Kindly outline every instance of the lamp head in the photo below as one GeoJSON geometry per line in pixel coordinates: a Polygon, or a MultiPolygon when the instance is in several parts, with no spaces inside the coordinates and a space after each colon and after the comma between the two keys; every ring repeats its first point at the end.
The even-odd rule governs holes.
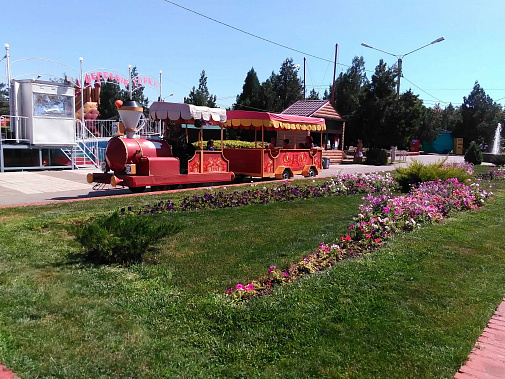
{"type": "Polygon", "coordinates": [[[441,37],[437,39],[430,43],[433,44],[444,41],[444,37],[441,37]]]}
{"type": "Polygon", "coordinates": [[[362,46],[369,48],[373,48],[373,47],[365,43],[361,43],[362,46]]]}
{"type": "Polygon", "coordinates": [[[7,44],[4,45],[6,50],[10,49],[9,48],[9,44],[5,43],[7,44]]]}

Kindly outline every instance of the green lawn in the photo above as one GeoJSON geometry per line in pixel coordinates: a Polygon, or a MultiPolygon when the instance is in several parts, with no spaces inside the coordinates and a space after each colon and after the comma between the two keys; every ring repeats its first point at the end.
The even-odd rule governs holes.
{"type": "Polygon", "coordinates": [[[360,196],[327,198],[239,208],[162,215],[168,220],[182,226],[181,231],[160,244],[160,252],[146,263],[127,267],[86,265],[70,258],[80,247],[67,230],[67,226],[101,210],[155,201],[152,197],[137,196],[129,198],[0,210],[0,361],[21,377],[207,377],[212,376],[281,377],[332,376],[341,377],[452,377],[468,354],[505,292],[505,257],[503,232],[505,201],[505,184],[500,182],[494,201],[477,212],[462,213],[440,225],[434,225],[397,237],[380,250],[362,258],[345,261],[326,272],[308,277],[290,286],[280,287],[270,296],[236,305],[221,295],[225,289],[238,282],[244,283],[265,273],[270,265],[281,266],[313,250],[323,240],[327,242],[343,234],[357,212],[360,196]]]}

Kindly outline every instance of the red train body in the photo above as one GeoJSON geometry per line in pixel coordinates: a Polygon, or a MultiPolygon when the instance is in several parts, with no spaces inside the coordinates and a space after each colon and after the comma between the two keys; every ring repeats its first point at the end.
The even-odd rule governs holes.
{"type": "MultiPolygon", "coordinates": [[[[191,150],[192,146],[186,144],[187,136],[179,135],[179,139],[169,139],[171,145],[165,140],[153,140],[133,138],[133,134],[138,117],[133,118],[140,108],[130,105],[119,109],[123,122],[130,117],[134,120],[127,128],[127,137],[114,137],[108,143],[105,154],[106,158],[102,173],[88,174],[88,183],[101,183],[129,187],[132,192],[141,192],[148,186],[154,189],[165,189],[175,185],[193,183],[228,182],[233,180],[235,175],[259,177],[264,178],[271,177],[287,179],[296,174],[307,176],[316,176],[322,167],[322,150],[318,148],[296,149],[266,149],[261,147],[253,149],[225,149],[221,151],[191,150]],[[178,141],[184,141],[182,149],[178,141]]],[[[263,130],[287,129],[304,131],[305,135],[311,130],[325,130],[324,120],[315,118],[280,115],[261,112],[228,112],[232,117],[227,119],[225,110],[181,104],[158,102],[151,105],[151,119],[171,121],[177,124],[203,122],[218,124],[222,127],[234,127],[257,128],[263,136],[263,130]]],[[[203,130],[199,131],[199,141],[203,141],[203,130]]]]}

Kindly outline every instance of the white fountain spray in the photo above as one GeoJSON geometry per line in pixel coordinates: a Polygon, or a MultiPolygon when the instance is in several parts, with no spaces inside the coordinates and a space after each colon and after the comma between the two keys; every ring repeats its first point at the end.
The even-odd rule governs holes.
{"type": "Polygon", "coordinates": [[[494,137],[492,149],[491,153],[494,154],[500,154],[501,144],[501,138],[502,126],[499,122],[496,128],[494,137]]]}

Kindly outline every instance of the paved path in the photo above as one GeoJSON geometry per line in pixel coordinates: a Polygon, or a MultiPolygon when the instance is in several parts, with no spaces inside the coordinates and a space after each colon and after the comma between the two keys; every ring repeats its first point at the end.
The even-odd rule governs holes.
{"type": "Polygon", "coordinates": [[[505,298],[495,312],[484,331],[477,341],[475,346],[469,356],[468,359],[455,376],[456,379],[471,378],[505,378],[505,298]]]}

